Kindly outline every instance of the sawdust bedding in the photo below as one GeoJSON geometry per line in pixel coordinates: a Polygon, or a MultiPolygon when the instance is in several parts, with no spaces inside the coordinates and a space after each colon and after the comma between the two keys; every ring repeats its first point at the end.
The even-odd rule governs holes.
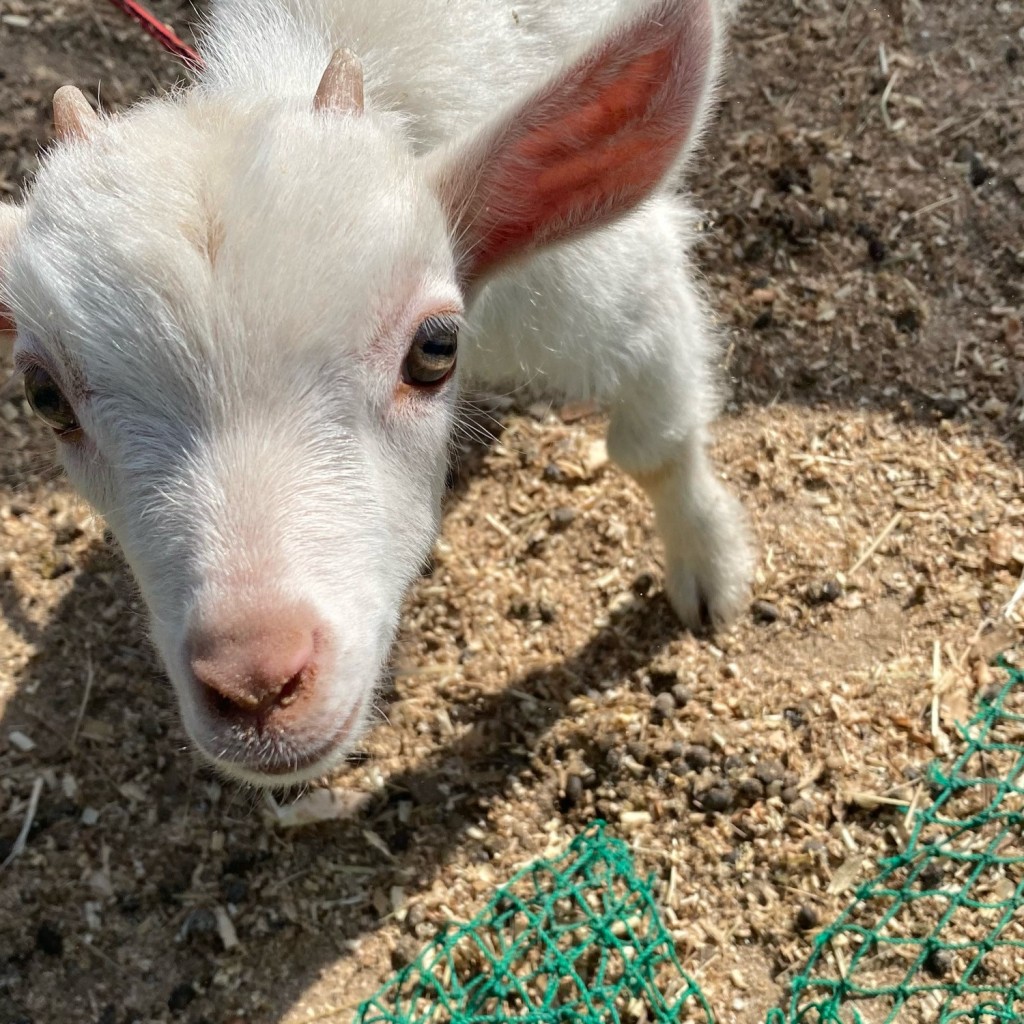
{"type": "MultiPolygon", "coordinates": [[[[696,253],[721,320],[728,399],[715,444],[719,467],[752,512],[762,553],[751,614],[714,639],[682,634],[659,591],[659,557],[642,497],[604,456],[601,419],[585,409],[491,407],[475,421],[498,435],[488,451],[469,444],[431,569],[410,598],[390,689],[362,754],[326,788],[275,805],[219,783],[191,756],[144,632],[141,608],[102,528],[49,467],[47,439],[12,392],[0,402],[0,861],[31,821],[21,852],[0,874],[0,1023],[127,1024],[132,1021],[258,1022],[340,1021],[447,919],[468,917],[523,862],[560,849],[594,817],[606,818],[660,881],[659,897],[680,954],[723,1022],[758,1022],[874,860],[899,846],[908,809],[923,800],[921,769],[956,743],[954,723],[997,678],[985,661],[1020,636],[1020,605],[1006,614],[1024,567],[1021,284],[1024,267],[1024,90],[1021,4],[765,0],[739,25],[720,118],[693,180],[704,218],[696,253]]],[[[70,79],[117,106],[175,80],[176,68],[112,8],[80,0],[48,5],[9,0],[0,12],[0,190],[16,195],[48,130],[48,96],[70,79]]],[[[184,31],[190,5],[164,0],[154,10],[184,31]]]]}

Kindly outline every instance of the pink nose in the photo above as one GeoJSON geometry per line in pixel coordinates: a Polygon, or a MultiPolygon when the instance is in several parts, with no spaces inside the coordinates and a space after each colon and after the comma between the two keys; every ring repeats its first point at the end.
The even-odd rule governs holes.
{"type": "Polygon", "coordinates": [[[316,641],[317,621],[310,609],[298,605],[223,616],[204,622],[191,630],[187,640],[187,657],[196,680],[233,709],[254,716],[286,706],[296,699],[303,688],[312,684],[316,674],[316,641]]]}

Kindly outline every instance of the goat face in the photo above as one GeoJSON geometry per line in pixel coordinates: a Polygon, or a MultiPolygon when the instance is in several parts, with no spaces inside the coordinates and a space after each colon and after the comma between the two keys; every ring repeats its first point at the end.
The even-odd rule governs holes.
{"type": "Polygon", "coordinates": [[[456,390],[452,357],[463,304],[442,209],[416,161],[365,116],[185,108],[158,104],[124,120],[97,125],[89,138],[58,149],[42,172],[11,249],[6,287],[20,327],[15,356],[38,412],[54,427],[67,476],[103,514],[126,555],[151,614],[153,635],[173,682],[188,731],[205,753],[234,774],[284,783],[324,772],[357,735],[394,634],[401,598],[435,539],[456,390]]]}

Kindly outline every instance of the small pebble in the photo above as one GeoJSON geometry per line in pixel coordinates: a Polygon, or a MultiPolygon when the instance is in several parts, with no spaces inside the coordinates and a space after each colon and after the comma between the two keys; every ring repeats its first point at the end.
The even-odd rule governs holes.
{"type": "Polygon", "coordinates": [[[764,798],[764,786],[757,778],[748,778],[742,780],[738,786],[738,797],[745,803],[752,804],[764,798]]]}
{"type": "Polygon", "coordinates": [[[61,933],[51,924],[47,922],[42,922],[37,930],[35,940],[35,947],[46,955],[57,957],[63,956],[63,939],[61,933]]]}
{"type": "Polygon", "coordinates": [[[213,911],[205,907],[197,907],[188,913],[180,929],[179,936],[184,939],[189,939],[195,936],[200,936],[212,934],[217,931],[217,920],[213,911]]]}
{"type": "Polygon", "coordinates": [[[642,765],[647,761],[650,752],[647,744],[641,741],[629,741],[626,748],[631,758],[642,765]]]}
{"type": "Polygon", "coordinates": [[[898,330],[902,333],[911,334],[917,331],[920,327],[920,315],[916,309],[912,308],[905,308],[897,313],[894,319],[895,324],[898,330]]]}
{"type": "Polygon", "coordinates": [[[805,600],[807,604],[813,606],[833,603],[844,595],[844,589],[837,579],[832,578],[819,584],[812,585],[805,593],[805,600]]]}
{"type": "Polygon", "coordinates": [[[751,613],[755,622],[765,624],[770,624],[778,621],[781,616],[781,610],[774,604],[764,600],[755,600],[751,606],[751,613]]]}
{"type": "Polygon", "coordinates": [[[808,821],[813,813],[813,806],[806,800],[799,798],[788,806],[788,812],[791,817],[803,821],[808,821]]]}
{"type": "Polygon", "coordinates": [[[721,813],[729,810],[733,806],[734,798],[734,792],[730,786],[715,786],[703,793],[699,798],[703,810],[713,813],[721,813]]]}
{"type": "Polygon", "coordinates": [[[32,739],[21,731],[16,730],[9,733],[9,740],[12,746],[19,751],[25,753],[29,752],[35,749],[36,745],[32,739]]]}
{"type": "Polygon", "coordinates": [[[171,992],[167,1001],[168,1008],[175,1013],[179,1013],[185,1009],[195,998],[197,993],[191,984],[185,982],[176,986],[171,992]]]}
{"type": "Polygon", "coordinates": [[[549,517],[552,527],[556,530],[563,530],[569,526],[577,517],[577,513],[575,509],[569,506],[561,506],[554,509],[550,512],[549,517]]]}
{"type": "Polygon", "coordinates": [[[792,707],[783,710],[783,716],[787,723],[794,729],[803,728],[807,724],[805,715],[801,709],[792,707]]]}
{"type": "Polygon", "coordinates": [[[676,684],[671,691],[677,707],[682,708],[686,706],[692,698],[692,694],[688,688],[681,684],[676,684]]]}
{"type": "Polygon", "coordinates": [[[917,881],[921,889],[925,890],[939,888],[944,879],[944,871],[937,861],[933,860],[925,865],[918,876],[917,881]]]}
{"type": "Polygon", "coordinates": [[[785,771],[781,763],[775,760],[768,759],[758,762],[754,770],[754,775],[763,785],[767,786],[776,781],[781,781],[785,773],[785,771]]]}
{"type": "Polygon", "coordinates": [[[568,777],[566,781],[565,792],[565,801],[571,806],[576,806],[581,800],[584,790],[582,778],[578,775],[573,774],[568,777]]]}
{"type": "Polygon", "coordinates": [[[932,949],[927,955],[923,965],[926,971],[935,978],[941,978],[949,975],[953,967],[953,959],[951,953],[945,950],[937,949],[932,949]]]}
{"type": "Polygon", "coordinates": [[[653,703],[653,709],[657,717],[664,719],[668,719],[674,716],[676,708],[676,703],[675,699],[671,693],[660,693],[655,699],[653,703]]]}
{"type": "Polygon", "coordinates": [[[976,154],[972,154],[969,167],[969,180],[972,187],[977,188],[984,184],[992,175],[992,170],[988,167],[978,158],[976,154]]]}
{"type": "Polygon", "coordinates": [[[391,965],[393,970],[398,971],[414,962],[419,954],[420,943],[411,936],[401,936],[391,952],[391,965]]]}
{"type": "Polygon", "coordinates": [[[653,575],[645,572],[636,577],[632,585],[632,590],[637,596],[644,597],[648,595],[653,589],[656,581],[653,575]]]}
{"type": "Polygon", "coordinates": [[[819,919],[817,911],[812,907],[805,905],[800,907],[796,917],[796,926],[799,931],[808,931],[813,929],[818,926],[819,919]]]}
{"type": "Polygon", "coordinates": [[[961,408],[961,402],[956,399],[949,396],[940,395],[931,398],[929,403],[932,410],[939,419],[951,419],[957,416],[961,408]]]}
{"type": "Polygon", "coordinates": [[[683,758],[688,766],[695,771],[701,771],[708,767],[711,763],[712,757],[711,752],[707,747],[699,745],[693,745],[686,748],[683,753],[683,758]]]}
{"type": "Polygon", "coordinates": [[[245,880],[232,877],[228,877],[222,882],[222,886],[224,897],[228,903],[237,906],[241,904],[247,899],[249,890],[248,884],[245,880]]]}

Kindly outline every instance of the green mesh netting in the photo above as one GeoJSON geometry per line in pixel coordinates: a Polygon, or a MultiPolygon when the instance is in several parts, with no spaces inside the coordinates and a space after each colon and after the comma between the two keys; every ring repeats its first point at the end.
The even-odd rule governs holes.
{"type": "Polygon", "coordinates": [[[989,1024],[1024,1021],[1024,801],[1024,673],[1004,666],[1011,674],[1007,685],[962,729],[963,751],[947,769],[933,764],[928,779],[933,803],[913,817],[902,853],[880,863],[881,873],[858,889],[850,906],[817,936],[808,963],[792,984],[788,1009],[770,1014],[769,1024],[856,1024],[973,1021],[989,1024]]]}
{"type": "Polygon", "coordinates": [[[651,881],[636,878],[626,844],[607,836],[600,822],[576,839],[563,857],[533,864],[516,875],[469,924],[444,930],[418,958],[358,1010],[357,1024],[597,1024],[640,1024],[644,1022],[713,1021],[700,990],[681,968],[673,942],[660,921],[651,892],[651,881]]]}
{"type": "MultiPolygon", "coordinates": [[[[1003,1024],[1024,1019],[1024,675],[1006,666],[1010,680],[961,731],[963,750],[949,767],[932,766],[927,779],[932,803],[908,817],[900,854],[881,862],[878,876],[858,888],[849,907],[817,936],[805,967],[790,984],[785,1008],[771,1011],[766,1024],[951,1024],[956,1021],[1003,1024]]],[[[565,856],[524,868],[469,924],[449,927],[408,967],[359,1008],[355,1024],[633,1024],[714,1020],[703,994],[682,969],[655,908],[650,880],[638,880],[625,844],[608,836],[599,822],[574,841],[565,856]]]]}

